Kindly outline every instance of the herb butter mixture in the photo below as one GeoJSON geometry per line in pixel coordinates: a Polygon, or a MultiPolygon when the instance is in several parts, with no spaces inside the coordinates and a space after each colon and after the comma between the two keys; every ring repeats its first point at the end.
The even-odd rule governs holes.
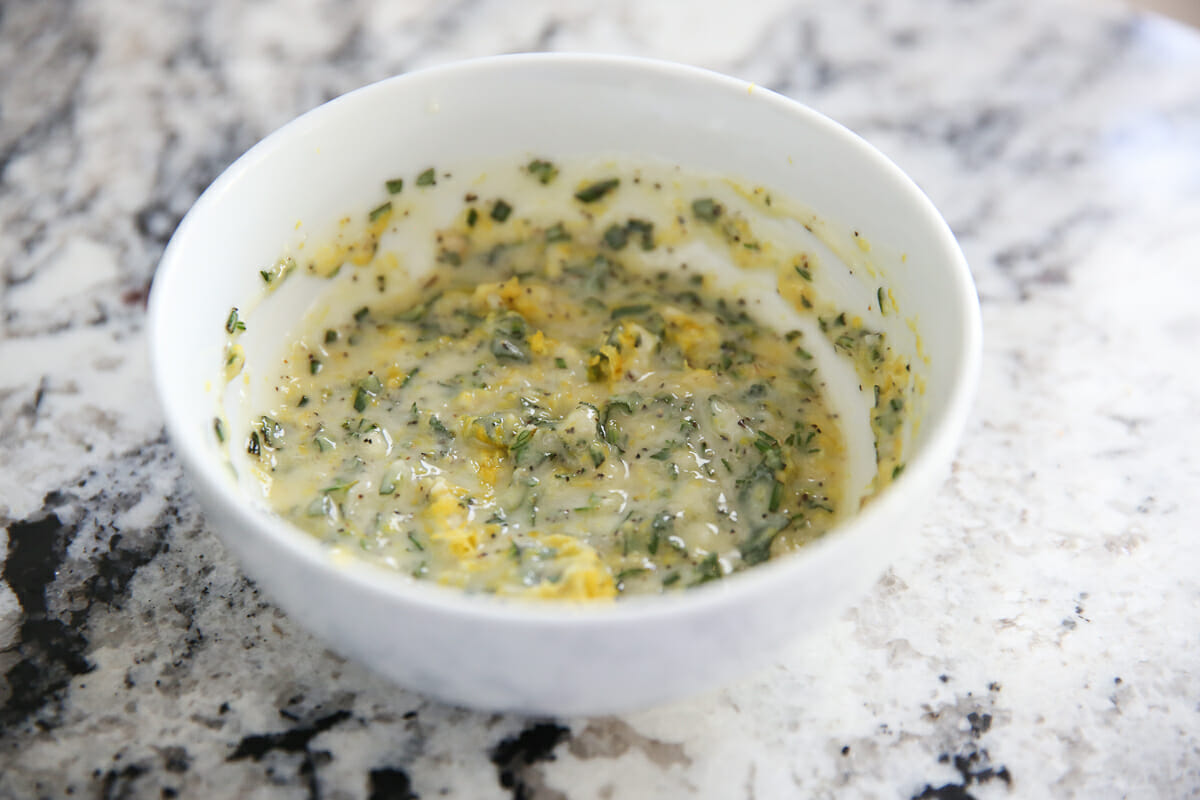
{"type": "MultiPolygon", "coordinates": [[[[572,213],[551,223],[522,218],[509,200],[468,195],[454,224],[435,233],[436,267],[421,278],[418,290],[386,291],[388,265],[375,238],[360,248],[379,288],[367,304],[327,313],[290,348],[276,390],[277,405],[252,423],[247,449],[256,460],[272,504],[288,519],[324,541],[350,547],[406,573],[475,591],[532,597],[589,599],[694,586],[775,557],[820,535],[839,517],[844,447],[835,416],[822,398],[822,381],[800,331],[780,333],[756,317],[751,306],[693,270],[631,268],[630,264],[699,230],[723,240],[741,237],[720,203],[709,197],[686,198],[671,230],[637,217],[597,225],[598,210],[622,189],[620,177],[601,176],[571,188],[572,213]]],[[[882,336],[848,326],[844,316],[821,319],[830,341],[866,362],[885,360],[882,336]]],[[[535,189],[557,179],[557,166],[538,159],[523,169],[535,189]]],[[[367,222],[376,237],[399,219],[390,199],[367,222]]],[[[903,406],[890,384],[876,422],[903,406]]],[[[802,259],[788,267],[802,288],[809,267],[802,259]]],[[[429,169],[414,182],[418,188],[442,177],[429,169]]],[[[291,262],[262,279],[282,280],[291,262]]],[[[400,179],[386,182],[393,195],[404,191],[400,179]]]]}

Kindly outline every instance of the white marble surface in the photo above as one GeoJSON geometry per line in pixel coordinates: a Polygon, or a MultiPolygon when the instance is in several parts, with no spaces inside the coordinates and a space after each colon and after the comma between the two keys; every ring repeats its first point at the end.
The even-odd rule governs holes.
{"type": "Polygon", "coordinates": [[[1200,797],[1200,378],[1200,36],[1173,24],[1094,2],[701,2],[311,2],[269,0],[172,3],[47,0],[0,5],[0,267],[3,271],[0,408],[0,796],[193,797],[786,798],[1200,797]],[[713,67],[785,92],[841,120],[887,152],[927,190],[960,237],[982,295],[986,342],[981,394],[958,459],[917,543],[857,607],[756,675],[711,695],[621,718],[542,720],[480,715],[427,702],[335,657],[257,594],[204,526],[163,435],[144,356],[143,298],[166,238],[198,193],[248,145],[298,113],[349,88],[408,69],[475,55],[530,49],[591,50],[655,55],[713,67]]]}

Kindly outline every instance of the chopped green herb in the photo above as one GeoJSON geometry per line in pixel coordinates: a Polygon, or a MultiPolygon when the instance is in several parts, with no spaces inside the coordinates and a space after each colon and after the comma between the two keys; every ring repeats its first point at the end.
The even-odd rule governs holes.
{"type": "Polygon", "coordinates": [[[386,181],[385,184],[387,190],[389,194],[394,195],[399,193],[403,190],[404,182],[402,178],[394,178],[386,181]]]}
{"type": "Polygon", "coordinates": [[[625,228],[618,224],[613,224],[604,233],[603,238],[606,245],[616,250],[622,249],[626,246],[628,238],[628,234],[625,228]]]}
{"type": "Polygon", "coordinates": [[[566,369],[568,365],[567,364],[566,360],[560,357],[556,357],[555,360],[556,367],[560,369],[566,369]]]}
{"type": "Polygon", "coordinates": [[[490,215],[492,219],[498,222],[503,222],[507,220],[512,211],[512,206],[502,199],[497,199],[492,208],[490,215]]]}
{"type": "Polygon", "coordinates": [[[601,445],[594,444],[589,447],[589,455],[592,461],[594,467],[599,467],[607,459],[601,445]]]}
{"type": "MultiPolygon", "coordinates": [[[[407,537],[412,544],[416,547],[418,551],[424,551],[424,546],[420,542],[416,536],[415,533],[411,531],[407,533],[407,537]]],[[[424,567],[424,564],[421,565],[424,567]]]]}
{"type": "Polygon", "coordinates": [[[436,173],[434,167],[429,167],[418,175],[416,180],[416,184],[423,187],[436,185],[436,173]]]}
{"type": "Polygon", "coordinates": [[[310,374],[315,375],[319,373],[323,366],[322,362],[319,360],[310,356],[309,361],[309,368],[310,374]]]}
{"type": "Polygon", "coordinates": [[[387,201],[372,210],[369,214],[369,221],[373,223],[391,212],[392,208],[391,201],[387,201]]]}
{"type": "Polygon", "coordinates": [[[473,207],[467,211],[466,222],[469,227],[473,227],[477,224],[478,216],[478,211],[473,207]]]}
{"type": "Polygon", "coordinates": [[[437,415],[433,415],[430,419],[429,425],[438,435],[450,438],[454,438],[454,434],[441,422],[437,415]]]}
{"type": "Polygon", "coordinates": [[[528,427],[519,432],[509,449],[515,459],[519,462],[524,451],[530,442],[535,431],[534,428],[528,427]]]}
{"type": "Polygon", "coordinates": [[[246,327],[243,321],[238,318],[238,309],[234,306],[227,318],[225,325],[225,330],[230,334],[237,332],[244,331],[246,327]]]}
{"type": "Polygon", "coordinates": [[[322,424],[318,429],[312,440],[314,444],[320,452],[324,452],[336,449],[336,443],[330,438],[324,434],[324,428],[322,424]]]}
{"type": "Polygon", "coordinates": [[[653,229],[653,223],[640,219],[630,218],[626,224],[626,234],[638,236],[641,248],[646,251],[654,250],[653,229]]]}
{"type": "Polygon", "coordinates": [[[611,311],[610,318],[614,320],[629,316],[634,316],[646,313],[651,310],[651,306],[647,304],[636,304],[634,305],[620,306],[611,311]]]}
{"type": "Polygon", "coordinates": [[[266,270],[260,270],[260,275],[265,283],[269,283],[273,280],[273,275],[270,271],[266,270]]]}
{"type": "Polygon", "coordinates": [[[363,306],[354,313],[353,317],[356,323],[360,323],[367,317],[369,313],[369,309],[367,306],[363,306]]]}
{"type": "Polygon", "coordinates": [[[562,222],[559,222],[545,230],[545,241],[548,243],[563,242],[572,240],[570,234],[566,231],[562,222]]]}
{"type": "Polygon", "coordinates": [[[906,465],[902,463],[897,465],[893,468],[892,475],[892,480],[896,479],[899,475],[903,473],[906,465]]]}
{"type": "Polygon", "coordinates": [[[776,512],[781,504],[785,488],[782,482],[776,480],[773,485],[768,510],[771,512],[776,512]]]}
{"type": "Polygon", "coordinates": [[[692,204],[692,210],[695,217],[706,222],[713,222],[723,213],[723,208],[712,197],[695,199],[692,204]]]}
{"type": "Polygon", "coordinates": [[[667,443],[663,448],[650,456],[653,459],[661,461],[667,461],[678,444],[672,441],[667,443]]]}
{"type": "Polygon", "coordinates": [[[539,159],[535,159],[530,162],[526,168],[529,173],[538,179],[541,184],[548,184],[558,175],[558,168],[552,163],[548,161],[539,159]]]}
{"type": "Polygon", "coordinates": [[[378,395],[382,390],[382,382],[375,374],[370,374],[358,383],[363,389],[373,396],[378,395]]]}
{"type": "Polygon", "coordinates": [[[219,443],[225,443],[225,433],[223,421],[218,417],[213,417],[213,427],[215,435],[219,443]]]}
{"type": "Polygon", "coordinates": [[[626,579],[649,571],[643,567],[634,567],[622,570],[615,575],[615,580],[618,584],[621,583],[626,579]]]}
{"type": "Polygon", "coordinates": [[[609,178],[603,180],[597,181],[590,184],[577,191],[574,196],[579,201],[585,203],[590,203],[595,202],[611,192],[618,187],[620,182],[618,178],[609,178]]]}
{"type": "Polygon", "coordinates": [[[775,539],[790,522],[790,521],[783,526],[764,524],[755,529],[745,543],[741,545],[739,549],[744,563],[748,565],[752,565],[767,561],[770,557],[770,549],[775,539]]]}
{"type": "Polygon", "coordinates": [[[336,342],[338,339],[338,332],[333,329],[327,329],[324,334],[324,342],[328,344],[336,342]]]}
{"type": "Polygon", "coordinates": [[[808,268],[795,265],[794,269],[799,276],[805,280],[811,282],[812,278],[811,272],[808,268]]]}
{"type": "Polygon", "coordinates": [[[885,314],[885,291],[883,287],[879,287],[877,291],[877,297],[879,306],[879,310],[881,314],[885,314]]]}
{"type": "Polygon", "coordinates": [[[717,553],[713,552],[708,554],[697,566],[698,580],[692,585],[697,585],[722,577],[722,572],[717,553]]]}

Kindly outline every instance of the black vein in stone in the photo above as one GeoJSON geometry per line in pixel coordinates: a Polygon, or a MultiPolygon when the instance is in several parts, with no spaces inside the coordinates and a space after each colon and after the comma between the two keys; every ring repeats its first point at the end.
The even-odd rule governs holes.
{"type": "Polygon", "coordinates": [[[533,800],[536,786],[540,786],[540,776],[535,777],[529,768],[540,761],[551,761],[555,759],[554,749],[570,735],[569,728],[549,722],[531,724],[515,736],[504,739],[495,746],[490,755],[492,763],[496,766],[500,785],[510,791],[513,800],[533,800]]]}

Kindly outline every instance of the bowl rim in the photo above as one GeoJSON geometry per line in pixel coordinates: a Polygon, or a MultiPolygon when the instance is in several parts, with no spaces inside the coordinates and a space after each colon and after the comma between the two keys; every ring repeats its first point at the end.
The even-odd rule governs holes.
{"type": "Polygon", "coordinates": [[[605,625],[630,618],[667,620],[771,592],[816,558],[878,528],[902,513],[905,487],[927,481],[940,485],[945,465],[951,461],[974,399],[982,361],[982,327],[978,298],[967,262],[950,228],[929,198],[903,170],[859,135],[803,103],[747,81],[700,67],[647,57],[588,53],[520,53],[469,59],[418,69],[359,87],[307,111],[268,134],[225,169],[199,197],[176,228],[156,268],[148,301],[147,329],[154,386],[175,451],[193,481],[201,482],[209,497],[217,497],[241,527],[250,528],[315,568],[335,574],[379,595],[418,609],[462,614],[484,621],[524,622],[541,625],[605,625]],[[165,296],[187,260],[183,250],[193,228],[243,177],[290,139],[317,126],[363,96],[478,70],[519,68],[531,65],[571,66],[629,71],[673,80],[705,83],[716,92],[748,93],[787,112],[827,136],[840,138],[876,169],[890,176],[922,215],[949,269],[946,276],[963,320],[958,354],[943,416],[923,423],[933,428],[920,450],[907,460],[904,472],[846,520],[797,552],[683,592],[623,597],[613,603],[558,602],[469,593],[431,581],[417,581],[359,557],[335,560],[324,543],[250,502],[218,472],[223,466],[206,457],[198,430],[171,399],[175,390],[166,383],[162,366],[169,358],[164,337],[156,334],[173,324],[165,296]]]}

